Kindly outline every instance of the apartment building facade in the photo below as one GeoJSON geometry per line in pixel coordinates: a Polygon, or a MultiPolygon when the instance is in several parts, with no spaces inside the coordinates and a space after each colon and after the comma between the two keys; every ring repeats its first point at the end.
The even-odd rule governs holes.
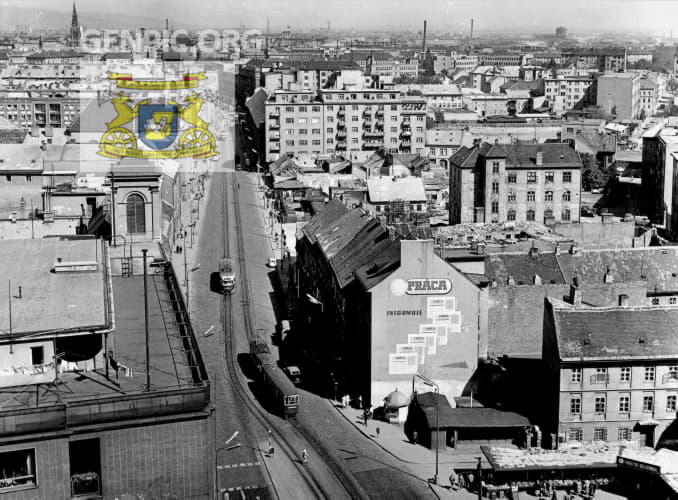
{"type": "Polygon", "coordinates": [[[308,91],[275,91],[265,104],[266,162],[275,161],[282,154],[311,154],[332,153],[349,156],[352,152],[376,150],[383,147],[390,153],[425,153],[426,99],[420,96],[409,96],[399,91],[390,91],[379,89],[348,89],[344,90],[322,90],[316,93],[308,91]]]}
{"type": "Polygon", "coordinates": [[[581,174],[582,164],[577,152],[566,144],[556,143],[534,144],[502,144],[476,143],[472,148],[462,147],[449,159],[450,173],[449,224],[496,222],[575,222],[579,220],[581,174]]]}
{"type": "Polygon", "coordinates": [[[658,306],[634,307],[621,306],[600,308],[582,307],[581,302],[569,305],[555,299],[547,299],[544,332],[543,357],[547,367],[552,389],[552,398],[547,432],[557,434],[560,443],[570,442],[603,441],[614,442],[635,441],[644,446],[654,447],[664,431],[675,419],[678,406],[678,353],[673,325],[678,318],[678,309],[658,306]]]}
{"type": "Polygon", "coordinates": [[[606,73],[599,77],[597,83],[597,104],[603,108],[606,112],[614,115],[618,119],[637,119],[640,112],[640,98],[641,76],[637,73],[606,73]]]}
{"type": "Polygon", "coordinates": [[[527,60],[533,59],[530,54],[516,53],[487,53],[478,55],[479,64],[487,66],[495,66],[499,67],[508,66],[523,66],[527,60]]]}
{"type": "Polygon", "coordinates": [[[544,85],[545,96],[555,113],[561,114],[572,109],[579,103],[586,99],[588,90],[594,82],[593,78],[576,76],[566,77],[562,76],[557,78],[545,78],[544,85]]]}
{"type": "Polygon", "coordinates": [[[42,89],[29,91],[13,90],[0,90],[0,116],[23,128],[28,128],[32,126],[62,128],[69,126],[80,112],[81,104],[80,92],[73,90],[55,90],[42,89]]]}

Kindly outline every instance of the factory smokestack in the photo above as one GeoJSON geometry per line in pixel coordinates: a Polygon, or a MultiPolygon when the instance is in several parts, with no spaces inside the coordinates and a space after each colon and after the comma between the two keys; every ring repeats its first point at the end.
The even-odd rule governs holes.
{"type": "Polygon", "coordinates": [[[427,22],[428,21],[424,20],[423,37],[423,43],[422,50],[425,55],[427,48],[427,22]]]}
{"type": "Polygon", "coordinates": [[[471,41],[473,39],[473,35],[474,21],[475,20],[471,19],[471,26],[470,33],[470,37],[471,41]]]}

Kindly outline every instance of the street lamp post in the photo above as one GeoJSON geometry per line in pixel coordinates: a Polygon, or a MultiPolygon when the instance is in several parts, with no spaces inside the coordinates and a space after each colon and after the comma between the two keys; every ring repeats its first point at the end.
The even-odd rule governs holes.
{"type": "Polygon", "coordinates": [[[436,485],[438,481],[439,469],[439,434],[440,430],[439,425],[439,388],[438,384],[429,378],[418,373],[416,375],[427,385],[434,387],[436,396],[435,401],[436,418],[435,449],[436,453],[435,462],[435,474],[432,482],[436,485]]]}

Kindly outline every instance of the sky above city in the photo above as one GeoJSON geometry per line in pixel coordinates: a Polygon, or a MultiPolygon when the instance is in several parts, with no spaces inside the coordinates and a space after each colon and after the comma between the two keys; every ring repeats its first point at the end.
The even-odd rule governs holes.
{"type": "MultiPolygon", "coordinates": [[[[204,0],[197,1],[176,0],[76,0],[78,12],[95,14],[112,13],[163,19],[169,17],[174,26],[203,27],[209,26],[228,27],[238,26],[242,23],[249,27],[264,28],[268,17],[273,31],[288,25],[293,29],[326,28],[329,19],[333,29],[342,30],[351,29],[407,28],[418,31],[426,18],[430,30],[468,31],[472,17],[476,32],[504,30],[550,32],[558,25],[566,26],[572,32],[593,31],[628,31],[667,34],[673,29],[678,37],[678,1],[674,0],[351,0],[335,1],[313,0],[204,0]]],[[[68,12],[72,9],[72,0],[0,0],[0,20],[21,23],[20,19],[13,20],[3,19],[2,6],[7,6],[68,12]]]]}

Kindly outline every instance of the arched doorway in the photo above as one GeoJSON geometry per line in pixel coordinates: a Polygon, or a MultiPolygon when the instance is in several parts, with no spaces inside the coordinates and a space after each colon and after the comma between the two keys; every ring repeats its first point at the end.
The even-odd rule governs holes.
{"type": "Polygon", "coordinates": [[[128,196],[126,204],[127,228],[128,234],[137,234],[146,232],[145,217],[145,199],[139,194],[133,193],[128,196]]]}

